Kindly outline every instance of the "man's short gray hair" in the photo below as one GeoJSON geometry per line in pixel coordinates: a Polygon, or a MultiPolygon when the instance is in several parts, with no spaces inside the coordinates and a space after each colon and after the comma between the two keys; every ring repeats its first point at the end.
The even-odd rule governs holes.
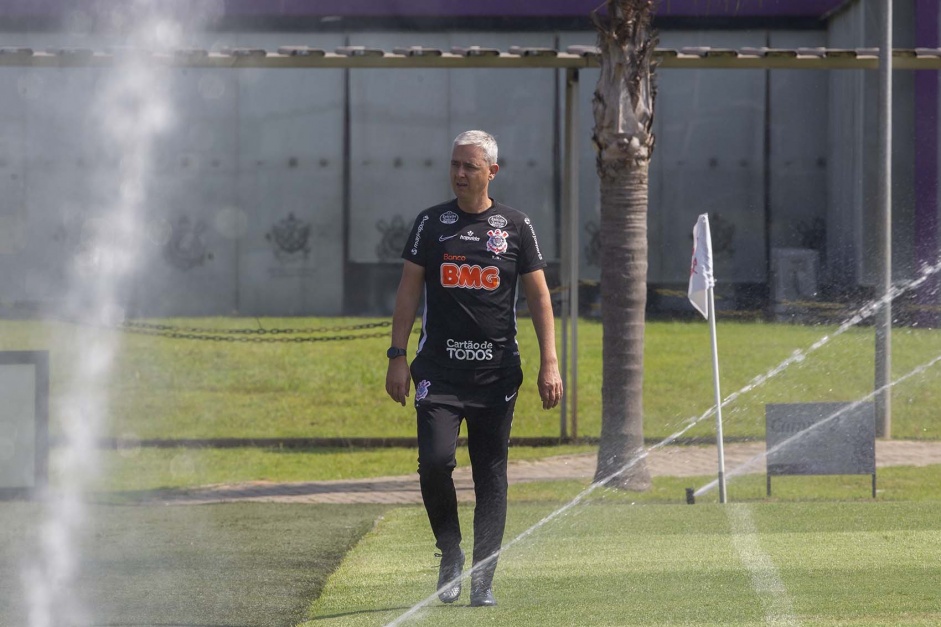
{"type": "Polygon", "coordinates": [[[471,130],[460,133],[455,139],[452,148],[467,145],[476,146],[482,149],[488,166],[497,163],[498,157],[498,147],[495,138],[490,134],[484,131],[478,130],[471,130]]]}

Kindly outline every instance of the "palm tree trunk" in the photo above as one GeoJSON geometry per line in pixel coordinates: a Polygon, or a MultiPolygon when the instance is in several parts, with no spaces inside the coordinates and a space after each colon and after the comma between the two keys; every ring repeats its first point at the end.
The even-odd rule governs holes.
{"type": "Polygon", "coordinates": [[[601,186],[601,232],[603,261],[601,273],[601,299],[603,334],[602,428],[595,480],[607,480],[612,485],[633,490],[647,490],[650,486],[650,478],[643,454],[643,365],[646,295],[646,278],[648,263],[647,230],[648,166],[645,162],[617,176],[603,180],[601,186]]]}
{"type": "Polygon", "coordinates": [[[644,163],[601,183],[601,248],[605,257],[601,269],[601,312],[604,328],[601,395],[602,406],[601,442],[598,452],[598,465],[595,475],[595,481],[608,480],[609,484],[632,490],[647,490],[650,486],[650,475],[643,455],[644,445],[644,314],[647,303],[647,180],[648,164],[644,163]]]}
{"type": "Polygon", "coordinates": [[[601,52],[601,71],[594,99],[595,128],[593,138],[596,147],[601,196],[601,299],[603,330],[602,428],[595,479],[619,488],[641,491],[649,489],[651,482],[644,455],[643,424],[643,358],[648,256],[647,241],[648,174],[654,142],[652,130],[655,94],[653,56],[656,40],[650,27],[654,0],[607,0],[607,17],[595,16],[601,52]]]}

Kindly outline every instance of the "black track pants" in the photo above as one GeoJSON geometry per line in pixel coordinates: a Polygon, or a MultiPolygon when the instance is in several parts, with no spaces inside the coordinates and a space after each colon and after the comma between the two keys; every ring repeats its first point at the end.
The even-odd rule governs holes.
{"type": "Polygon", "coordinates": [[[473,564],[479,563],[500,549],[504,533],[507,504],[507,463],[509,438],[516,399],[523,377],[520,367],[479,370],[443,369],[418,358],[412,363],[411,371],[415,384],[420,483],[424,505],[439,549],[446,551],[458,547],[462,538],[458,516],[457,501],[452,472],[456,465],[455,450],[462,420],[466,420],[468,449],[472,467],[475,495],[473,564]]]}

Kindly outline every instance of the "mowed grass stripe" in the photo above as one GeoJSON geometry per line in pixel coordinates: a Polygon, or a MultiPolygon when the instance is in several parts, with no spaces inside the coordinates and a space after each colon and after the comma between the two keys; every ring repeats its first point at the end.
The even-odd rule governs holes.
{"type": "MultiPolygon", "coordinates": [[[[500,606],[485,610],[466,607],[467,595],[450,607],[433,601],[406,624],[431,625],[591,625],[660,624],[665,615],[675,622],[722,621],[729,616],[729,604],[715,601],[751,596],[752,604],[738,606],[738,619],[760,622],[762,615],[733,549],[727,541],[727,528],[721,510],[702,508],[689,518],[662,519],[654,510],[683,508],[604,506],[578,508],[519,543],[501,558],[495,588],[500,606]],[[677,579],[693,584],[696,596],[690,597],[688,585],[675,586],[677,579]]],[[[350,553],[312,609],[313,625],[387,625],[433,592],[437,562],[432,556],[433,546],[422,509],[398,510],[350,553]]],[[[550,511],[544,504],[512,507],[507,540],[540,520],[550,511]]],[[[472,508],[461,508],[463,529],[471,529],[472,508]]],[[[473,543],[465,531],[465,547],[473,543]]]]}
{"type": "Polygon", "coordinates": [[[772,556],[794,600],[796,610],[806,625],[941,625],[941,605],[938,601],[938,585],[941,581],[941,522],[938,517],[941,504],[917,503],[871,503],[791,504],[752,508],[762,530],[760,538],[763,549],[772,556]]]}
{"type": "Polygon", "coordinates": [[[758,530],[751,515],[749,507],[744,505],[727,505],[724,509],[730,524],[732,541],[749,576],[753,588],[764,608],[766,625],[796,626],[801,624],[794,615],[794,609],[788,591],[781,578],[774,562],[761,546],[758,530]]]}
{"type": "MultiPolygon", "coordinates": [[[[742,539],[734,533],[722,505],[675,506],[633,505],[595,500],[568,513],[512,547],[501,559],[495,588],[500,606],[485,610],[467,607],[466,595],[452,607],[432,602],[407,623],[425,625],[675,625],[688,624],[769,625],[764,607],[734,544],[742,539]]],[[[936,591],[939,574],[937,555],[941,554],[941,504],[786,503],[750,505],[756,532],[751,538],[775,565],[793,608],[793,624],[916,625],[941,623],[936,591]],[[843,531],[832,528],[838,519],[843,521],[843,531]]],[[[423,511],[416,507],[395,510],[350,553],[311,608],[311,625],[387,625],[433,592],[437,564],[423,511]]],[[[511,508],[507,541],[550,512],[545,505],[517,504],[511,508]]],[[[462,523],[469,530],[473,510],[462,508],[462,523]]]]}

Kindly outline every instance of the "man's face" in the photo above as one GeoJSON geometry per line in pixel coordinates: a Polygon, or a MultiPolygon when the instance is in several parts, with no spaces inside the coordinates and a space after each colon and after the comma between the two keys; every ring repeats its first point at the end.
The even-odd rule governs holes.
{"type": "Polygon", "coordinates": [[[497,164],[487,165],[482,148],[475,146],[466,145],[453,147],[450,168],[450,175],[452,190],[459,199],[475,199],[487,194],[489,182],[498,169],[497,164]]]}

